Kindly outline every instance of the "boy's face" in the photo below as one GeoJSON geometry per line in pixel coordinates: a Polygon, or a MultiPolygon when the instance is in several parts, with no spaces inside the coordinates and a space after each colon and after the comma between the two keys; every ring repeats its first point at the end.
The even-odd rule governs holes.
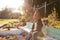
{"type": "Polygon", "coordinates": [[[33,17],[34,20],[37,21],[40,19],[41,19],[41,17],[39,13],[35,13],[33,17]]]}

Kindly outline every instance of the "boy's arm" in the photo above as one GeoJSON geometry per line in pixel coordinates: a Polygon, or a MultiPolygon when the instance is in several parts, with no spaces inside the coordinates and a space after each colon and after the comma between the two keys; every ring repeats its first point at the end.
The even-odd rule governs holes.
{"type": "Polygon", "coordinates": [[[31,32],[34,32],[34,22],[32,28],[31,32]]]}

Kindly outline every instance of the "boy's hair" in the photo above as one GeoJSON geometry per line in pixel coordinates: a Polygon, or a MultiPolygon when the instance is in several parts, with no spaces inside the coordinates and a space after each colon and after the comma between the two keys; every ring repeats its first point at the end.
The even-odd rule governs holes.
{"type": "Polygon", "coordinates": [[[33,18],[36,16],[37,18],[41,19],[41,15],[40,11],[36,10],[38,11],[35,11],[33,18]]]}

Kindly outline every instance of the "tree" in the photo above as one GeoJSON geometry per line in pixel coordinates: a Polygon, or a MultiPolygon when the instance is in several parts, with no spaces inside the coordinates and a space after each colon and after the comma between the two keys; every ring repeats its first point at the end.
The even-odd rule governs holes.
{"type": "Polygon", "coordinates": [[[9,18],[9,13],[12,13],[10,12],[12,11],[7,8],[5,8],[5,9],[1,11],[0,16],[0,18],[9,18]]]}

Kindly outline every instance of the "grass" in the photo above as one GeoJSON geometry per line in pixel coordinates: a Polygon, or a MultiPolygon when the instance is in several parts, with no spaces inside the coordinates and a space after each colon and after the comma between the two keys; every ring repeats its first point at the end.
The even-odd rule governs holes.
{"type": "Polygon", "coordinates": [[[57,29],[60,29],[60,21],[57,20],[54,21],[52,19],[49,20],[48,18],[43,18],[43,20],[48,20],[49,21],[47,25],[51,25],[50,20],[52,21],[53,24],[53,27],[57,28],[57,29]]]}
{"type": "Polygon", "coordinates": [[[0,19],[0,24],[5,24],[11,22],[18,21],[18,19],[0,19]]]}
{"type": "Polygon", "coordinates": [[[60,29],[60,21],[56,21],[55,27],[59,29],[60,29]]]}

